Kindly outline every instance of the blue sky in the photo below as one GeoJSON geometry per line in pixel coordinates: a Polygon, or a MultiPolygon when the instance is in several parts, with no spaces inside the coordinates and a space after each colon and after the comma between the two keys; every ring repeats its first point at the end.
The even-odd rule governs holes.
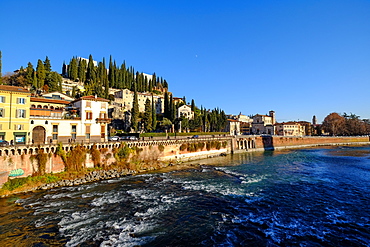
{"type": "Polygon", "coordinates": [[[63,61],[69,62],[72,56],[88,57],[90,53],[99,62],[104,57],[108,60],[111,54],[119,65],[124,61],[140,72],[155,73],[168,81],[170,90],[177,97],[185,96],[189,102],[193,98],[197,105],[212,109],[218,107],[230,114],[265,114],[270,110],[276,110],[277,121],[302,120],[311,121],[313,114],[321,121],[331,112],[352,112],[364,118],[370,118],[370,3],[364,0],[336,1],[287,1],[283,0],[233,1],[202,0],[152,1],[139,0],[133,1],[94,0],[56,1],[23,1],[1,0],[0,5],[0,49],[2,53],[3,73],[15,70],[29,62],[36,65],[38,59],[44,60],[47,55],[51,61],[52,69],[60,72],[63,61]]]}

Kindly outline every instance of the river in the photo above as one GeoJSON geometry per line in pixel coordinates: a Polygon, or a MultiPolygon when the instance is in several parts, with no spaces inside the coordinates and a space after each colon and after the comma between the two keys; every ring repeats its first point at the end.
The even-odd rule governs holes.
{"type": "Polygon", "coordinates": [[[236,154],[209,159],[164,169],[149,173],[92,183],[79,186],[58,188],[47,191],[17,195],[0,200],[0,246],[7,246],[263,246],[370,246],[370,147],[335,147],[236,154]]]}

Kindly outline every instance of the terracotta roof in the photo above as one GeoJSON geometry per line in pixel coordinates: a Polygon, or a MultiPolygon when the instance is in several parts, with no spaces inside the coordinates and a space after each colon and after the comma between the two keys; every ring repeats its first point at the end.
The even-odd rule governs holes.
{"type": "Polygon", "coordinates": [[[30,100],[32,102],[42,102],[47,103],[62,104],[67,104],[71,103],[69,101],[61,100],[50,99],[44,98],[31,97],[30,100]]]}
{"type": "Polygon", "coordinates": [[[227,121],[232,122],[240,122],[237,120],[231,119],[227,119],[227,121]]]}
{"type": "Polygon", "coordinates": [[[20,87],[12,86],[4,85],[0,85],[0,90],[8,91],[19,92],[26,93],[30,93],[27,89],[20,87]]]}
{"type": "Polygon", "coordinates": [[[85,100],[98,101],[109,102],[109,100],[103,98],[92,96],[94,95],[89,95],[91,96],[84,96],[80,98],[73,101],[71,102],[76,102],[81,100],[85,100]]]}

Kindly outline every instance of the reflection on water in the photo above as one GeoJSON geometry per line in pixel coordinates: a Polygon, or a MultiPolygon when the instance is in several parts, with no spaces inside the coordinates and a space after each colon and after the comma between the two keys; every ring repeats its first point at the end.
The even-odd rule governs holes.
{"type": "Polygon", "coordinates": [[[369,147],[339,147],[326,149],[311,149],[239,154],[186,163],[146,174],[98,182],[75,187],[61,188],[0,199],[0,243],[4,246],[367,246],[370,241],[370,210],[368,204],[370,200],[370,174],[369,147]]]}

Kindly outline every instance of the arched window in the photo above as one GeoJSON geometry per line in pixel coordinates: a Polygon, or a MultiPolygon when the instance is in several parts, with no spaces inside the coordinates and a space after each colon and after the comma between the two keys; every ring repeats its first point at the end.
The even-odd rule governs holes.
{"type": "Polygon", "coordinates": [[[42,106],[40,105],[37,106],[38,109],[42,109],[42,106]]]}
{"type": "Polygon", "coordinates": [[[43,108],[46,109],[48,109],[48,106],[45,105],[43,108]]]}
{"type": "Polygon", "coordinates": [[[31,120],[31,124],[34,124],[34,120],[31,120]]]}

